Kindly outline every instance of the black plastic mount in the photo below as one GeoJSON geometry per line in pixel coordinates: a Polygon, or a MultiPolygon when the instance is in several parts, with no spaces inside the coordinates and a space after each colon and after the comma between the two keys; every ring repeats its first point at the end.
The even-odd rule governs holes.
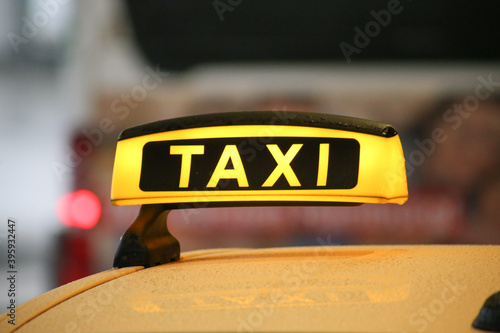
{"type": "Polygon", "coordinates": [[[150,267],[173,261],[179,260],[180,254],[180,245],[177,239],[170,234],[167,225],[167,217],[170,211],[165,205],[159,204],[151,204],[149,205],[142,205],[138,217],[122,236],[114,259],[113,266],[119,268],[126,267],[139,266],[150,267]]]}

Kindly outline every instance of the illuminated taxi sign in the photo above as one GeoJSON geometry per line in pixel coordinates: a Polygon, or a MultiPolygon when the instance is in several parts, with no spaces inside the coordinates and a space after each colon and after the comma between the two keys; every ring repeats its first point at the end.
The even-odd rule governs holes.
{"type": "Polygon", "coordinates": [[[117,205],[134,204],[164,204],[171,208],[179,208],[181,204],[206,203],[213,206],[301,204],[336,204],[405,202],[407,197],[406,179],[401,144],[396,132],[390,125],[348,117],[297,112],[236,112],[187,117],[162,121],[140,126],[124,131],[121,135],[117,145],[112,188],[112,202],[117,205]]]}

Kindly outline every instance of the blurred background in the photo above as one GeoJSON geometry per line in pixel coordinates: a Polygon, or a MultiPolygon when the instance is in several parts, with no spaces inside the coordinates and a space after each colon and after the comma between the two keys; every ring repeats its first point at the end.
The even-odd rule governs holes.
{"type": "Polygon", "coordinates": [[[169,230],[180,240],[183,251],[216,247],[256,247],[337,244],[429,244],[452,243],[500,244],[500,47],[498,41],[500,7],[495,2],[439,1],[322,1],[194,0],[140,1],[0,0],[0,307],[7,305],[7,220],[16,221],[17,304],[70,281],[109,268],[120,237],[137,215],[139,206],[113,207],[110,202],[111,175],[117,136],[123,129],[156,120],[203,113],[248,110],[311,111],[360,117],[393,124],[398,130],[404,146],[410,193],[409,201],[403,206],[366,204],[359,207],[217,208],[177,211],[169,215],[169,230]]]}

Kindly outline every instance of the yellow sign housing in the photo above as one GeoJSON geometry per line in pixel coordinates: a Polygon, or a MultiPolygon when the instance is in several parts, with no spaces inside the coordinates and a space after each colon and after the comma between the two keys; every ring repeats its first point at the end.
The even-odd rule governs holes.
{"type": "Polygon", "coordinates": [[[366,203],[404,203],[408,197],[404,159],[400,139],[392,126],[376,122],[354,118],[324,114],[298,112],[260,111],[211,114],[173,119],[148,124],[128,129],[121,134],[117,144],[112,183],[111,200],[114,205],[163,204],[172,209],[199,205],[210,206],[284,205],[348,205],[366,203]]]}

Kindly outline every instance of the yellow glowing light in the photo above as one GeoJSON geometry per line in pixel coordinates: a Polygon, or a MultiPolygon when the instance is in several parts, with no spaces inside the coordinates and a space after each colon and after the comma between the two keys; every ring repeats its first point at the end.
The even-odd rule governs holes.
{"type": "Polygon", "coordinates": [[[111,199],[114,205],[154,204],[158,203],[171,204],[207,202],[208,203],[220,203],[229,202],[244,205],[248,202],[265,204],[267,202],[285,203],[296,202],[303,204],[312,203],[405,203],[408,195],[402,147],[398,136],[386,137],[362,133],[326,128],[283,125],[233,125],[182,129],[138,136],[118,141],[117,145],[112,184],[111,199]],[[300,162],[298,157],[303,147],[301,140],[309,138],[340,139],[352,139],[359,143],[359,167],[357,181],[354,187],[346,189],[336,189],[326,188],[327,180],[331,175],[329,168],[339,162],[329,156],[333,148],[329,143],[320,143],[317,147],[316,160],[307,161],[315,168],[314,188],[304,188],[293,165],[300,162]],[[214,168],[205,189],[189,188],[193,166],[199,166],[210,153],[204,145],[202,140],[217,140],[241,138],[242,142],[248,138],[256,138],[266,139],[293,138],[293,143],[285,148],[272,144],[264,144],[257,154],[268,154],[273,165],[265,170],[261,170],[265,181],[258,184],[249,175],[249,170],[244,167],[250,157],[242,158],[236,145],[226,145],[214,168]],[[179,190],[142,190],[140,186],[143,163],[143,148],[148,143],[176,141],[170,148],[170,154],[179,158],[178,183],[179,190]],[[237,182],[238,189],[219,189],[215,187],[224,179],[237,182]],[[284,183],[293,188],[282,189],[273,187],[280,177],[285,179],[284,183]],[[197,140],[196,146],[190,143],[182,144],[182,140],[197,140]],[[261,133],[270,133],[269,137],[263,137],[261,133]]]}

